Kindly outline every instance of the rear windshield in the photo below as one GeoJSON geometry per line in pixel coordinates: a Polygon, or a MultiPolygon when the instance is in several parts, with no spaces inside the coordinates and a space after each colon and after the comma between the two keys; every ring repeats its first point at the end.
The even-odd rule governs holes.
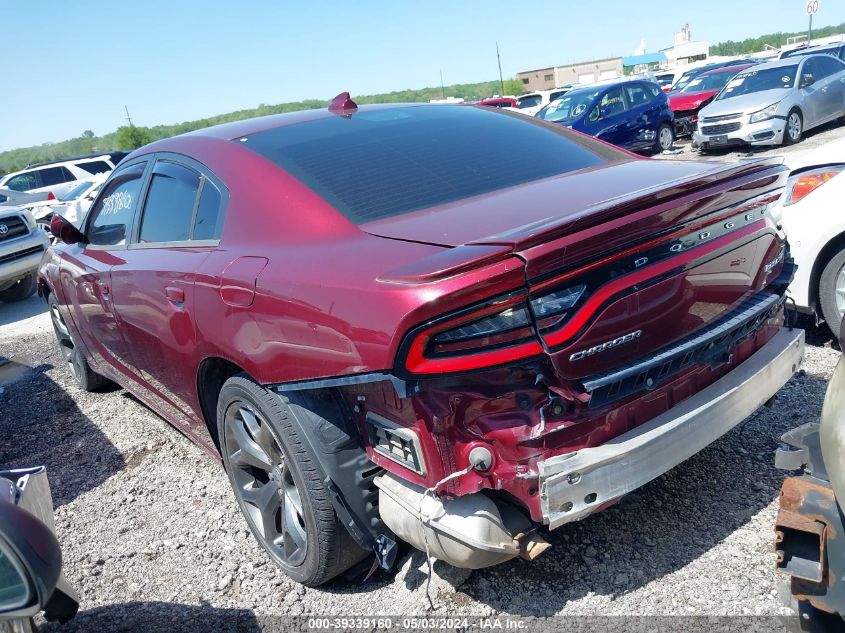
{"type": "Polygon", "coordinates": [[[625,153],[588,140],[574,139],[567,132],[542,125],[523,115],[511,115],[479,107],[435,105],[357,111],[349,118],[334,116],[263,131],[236,141],[269,159],[320,195],[353,223],[361,224],[494,191],[508,187],[625,158],[625,153]]]}

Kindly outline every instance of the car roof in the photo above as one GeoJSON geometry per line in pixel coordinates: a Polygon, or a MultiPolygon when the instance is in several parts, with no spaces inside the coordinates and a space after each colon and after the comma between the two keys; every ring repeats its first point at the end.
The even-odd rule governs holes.
{"type": "Polygon", "coordinates": [[[753,63],[745,63],[734,65],[716,68],[709,70],[700,74],[700,76],[704,76],[729,72],[733,71],[738,72],[747,68],[758,65],[759,64],[753,63]]]}
{"type": "Polygon", "coordinates": [[[773,68],[777,68],[797,65],[802,62],[804,58],[810,56],[802,56],[801,60],[794,57],[789,57],[759,64],[754,66],[755,70],[765,70],[773,68]]]}
{"type": "MultiPolygon", "coordinates": [[[[183,137],[199,136],[216,138],[226,140],[231,140],[250,135],[267,130],[337,116],[326,108],[319,108],[257,117],[213,126],[186,133],[183,137]]],[[[409,104],[378,104],[359,106],[358,110],[387,110],[397,108],[428,106],[433,105],[426,103],[411,103],[409,104]]],[[[438,104],[431,107],[444,107],[438,104]]]]}
{"type": "Polygon", "coordinates": [[[785,52],[785,58],[790,57],[795,57],[808,55],[825,53],[828,51],[835,51],[841,48],[845,47],[845,42],[837,42],[829,44],[806,46],[790,50],[785,52]]]}

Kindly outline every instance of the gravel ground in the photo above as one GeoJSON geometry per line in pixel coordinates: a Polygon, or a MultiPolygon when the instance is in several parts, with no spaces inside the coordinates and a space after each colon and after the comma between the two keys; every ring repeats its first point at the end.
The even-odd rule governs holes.
{"type": "MultiPolygon", "coordinates": [[[[0,355],[10,360],[0,366],[0,465],[46,464],[53,489],[58,536],[64,550],[66,575],[82,596],[81,612],[67,630],[217,630],[232,621],[232,630],[244,630],[242,622],[266,615],[332,615],[405,614],[542,616],[547,615],[789,615],[779,598],[772,550],[774,521],[783,473],[773,468],[773,453],[781,433],[819,416],[826,385],[839,355],[824,327],[811,330],[803,371],[784,387],[773,407],[764,409],[699,454],[605,512],[549,533],[552,549],[531,564],[521,560],[470,573],[439,564],[432,588],[435,607],[432,613],[425,596],[422,554],[407,555],[400,570],[389,575],[378,571],[367,583],[342,578],[321,589],[307,589],[291,582],[271,565],[254,541],[238,511],[223,470],[193,444],[123,390],[88,395],[75,386],[58,353],[43,302],[35,297],[18,305],[0,305],[0,355]]],[[[803,150],[844,133],[837,127],[811,136],[799,147],[803,150]]]]}

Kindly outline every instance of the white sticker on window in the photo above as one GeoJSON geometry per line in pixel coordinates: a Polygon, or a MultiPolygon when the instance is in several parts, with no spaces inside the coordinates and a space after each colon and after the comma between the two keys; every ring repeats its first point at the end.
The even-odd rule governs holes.
{"type": "Polygon", "coordinates": [[[127,209],[131,206],[132,200],[131,194],[125,191],[118,191],[104,199],[101,215],[105,215],[116,214],[123,210],[127,209]]]}
{"type": "Polygon", "coordinates": [[[743,84],[745,78],[743,77],[738,77],[740,78],[735,78],[729,82],[728,86],[729,90],[731,88],[735,88],[743,84]]]}

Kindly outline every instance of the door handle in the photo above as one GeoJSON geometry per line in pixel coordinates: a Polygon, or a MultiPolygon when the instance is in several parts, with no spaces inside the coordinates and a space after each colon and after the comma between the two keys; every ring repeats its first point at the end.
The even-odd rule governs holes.
{"type": "Polygon", "coordinates": [[[185,299],[185,294],[183,289],[176,287],[169,286],[165,288],[165,295],[168,300],[173,303],[184,303],[185,299]]]}

